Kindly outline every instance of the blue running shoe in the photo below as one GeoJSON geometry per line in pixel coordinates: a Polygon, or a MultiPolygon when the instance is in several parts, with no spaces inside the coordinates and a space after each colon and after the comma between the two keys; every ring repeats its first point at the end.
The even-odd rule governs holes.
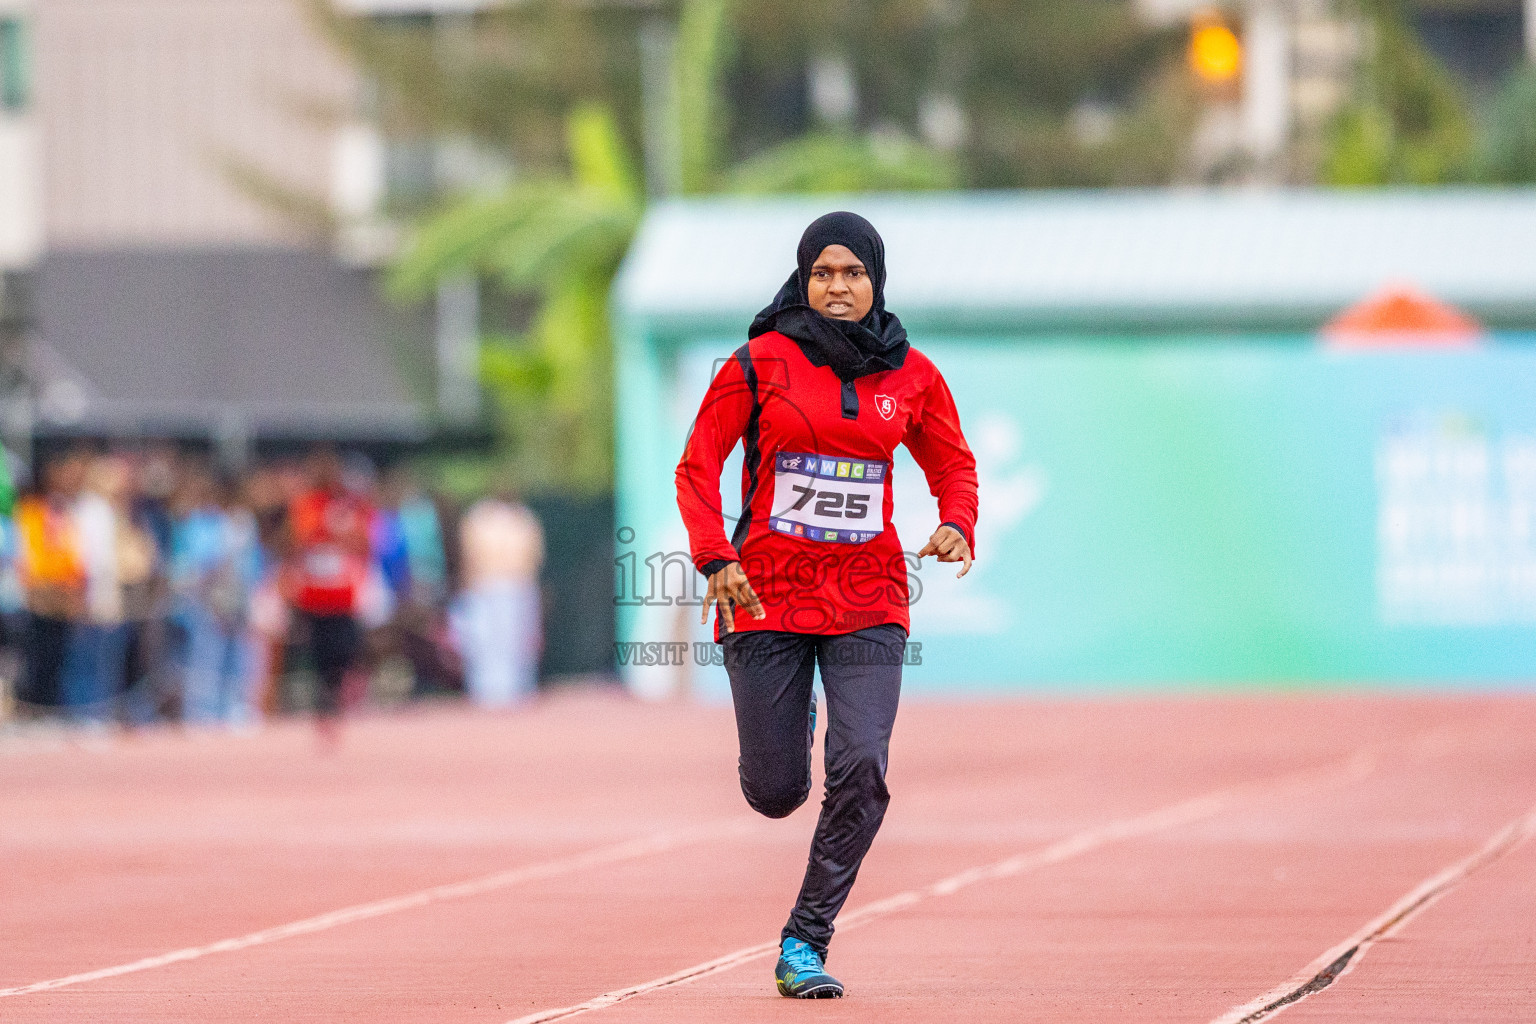
{"type": "Polygon", "coordinates": [[[845,990],[839,981],[826,973],[821,956],[808,944],[796,938],[788,937],[782,940],[780,957],[774,970],[779,993],[784,997],[806,999],[841,998],[845,990]]]}

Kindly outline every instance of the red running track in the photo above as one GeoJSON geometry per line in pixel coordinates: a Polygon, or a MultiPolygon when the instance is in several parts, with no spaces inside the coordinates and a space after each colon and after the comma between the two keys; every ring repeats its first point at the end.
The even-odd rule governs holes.
{"type": "Polygon", "coordinates": [[[872,1021],[1352,1021],[1530,1021],[1536,1007],[1536,697],[1298,697],[907,703],[891,754],[892,808],[850,903],[829,964],[850,992],[843,1002],[795,1004],[773,994],[770,952],[802,872],[815,807],[776,823],[751,816],[736,790],[730,710],[580,694],[507,717],[440,710],[358,721],[330,756],[298,722],[245,738],[154,734],[74,745],[0,739],[0,1021],[229,1021],[506,1022],[579,1018],[593,1023],[818,1019],[872,1021]],[[1319,970],[1352,947],[1346,971],[1319,970]]]}

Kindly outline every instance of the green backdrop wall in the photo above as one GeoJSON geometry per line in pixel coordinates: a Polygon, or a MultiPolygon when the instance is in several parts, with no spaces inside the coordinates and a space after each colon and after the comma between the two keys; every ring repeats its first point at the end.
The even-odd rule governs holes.
{"type": "MultiPolygon", "coordinates": [[[[906,671],[909,690],[1355,683],[1379,685],[1524,686],[1536,672],[1536,336],[1506,335],[1475,351],[1338,352],[1297,336],[1159,338],[926,336],[917,341],[946,374],[979,461],[982,509],[976,569],[963,581],[931,561],[914,575],[913,639],[922,643],[922,662],[906,671]]],[[[706,641],[695,606],[683,606],[685,538],[671,496],[672,471],[713,365],[740,343],[724,336],[659,340],[631,332],[621,340],[618,523],[619,640],[706,641]]],[[[904,453],[896,465],[897,527],[907,548],[918,548],[937,521],[920,472],[904,453]]],[[[724,673],[691,657],[686,667],[620,667],[638,690],[663,688],[681,671],[697,691],[723,695],[724,673]]],[[[735,462],[725,473],[726,509],[740,508],[735,462]]]]}

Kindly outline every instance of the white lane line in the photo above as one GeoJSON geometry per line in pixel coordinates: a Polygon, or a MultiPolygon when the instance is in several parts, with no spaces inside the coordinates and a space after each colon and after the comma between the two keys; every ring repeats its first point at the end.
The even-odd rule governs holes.
{"type": "Polygon", "coordinates": [[[21,996],[125,975],[319,932],[444,901],[467,898],[522,884],[661,853],[706,841],[748,832],[756,825],[756,820],[745,815],[708,823],[694,828],[659,833],[569,856],[502,871],[466,881],[437,886],[407,894],[353,906],[201,946],[190,947],[119,965],[0,990],[0,997],[21,996]]]}
{"type": "MultiPolygon", "coordinates": [[[[1374,772],[1377,759],[1368,751],[1361,751],[1340,766],[1320,770],[1310,769],[1219,790],[1137,816],[1121,819],[1078,833],[1041,848],[954,874],[922,888],[904,891],[849,912],[837,920],[839,933],[932,899],[948,896],[977,883],[1009,877],[1057,864],[1123,840],[1149,835],[1212,816],[1244,797],[1307,781],[1356,781],[1374,772]]],[[[608,992],[578,1004],[534,1012],[508,1024],[543,1024],[597,1011],[660,989],[688,984],[753,961],[769,958],[778,953],[778,942],[767,942],[733,952],[653,980],[608,992]]]]}
{"type": "Polygon", "coordinates": [[[1375,943],[1389,937],[1477,871],[1513,850],[1536,834],[1536,807],[1492,836],[1482,847],[1427,879],[1354,934],[1320,956],[1287,981],[1256,998],[1214,1019],[1210,1024],[1252,1024],[1269,1019],[1293,1005],[1326,988],[1355,967],[1375,943]]]}

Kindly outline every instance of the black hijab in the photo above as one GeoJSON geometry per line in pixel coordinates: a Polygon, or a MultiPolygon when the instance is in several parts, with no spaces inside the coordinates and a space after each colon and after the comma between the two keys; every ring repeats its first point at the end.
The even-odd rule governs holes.
{"type": "Polygon", "coordinates": [[[883,292],[886,276],[884,245],[880,235],[866,219],[850,212],[834,212],[818,218],[804,232],[797,248],[797,267],[770,305],[758,314],[748,330],[749,339],[775,330],[795,340],[812,365],[829,366],[845,384],[865,375],[902,367],[909,347],[905,329],[896,316],[885,309],[883,292]],[[864,264],[874,288],[873,306],[863,319],[857,322],[826,317],[809,306],[807,287],[813,265],[825,248],[835,244],[846,246],[864,264]]]}

